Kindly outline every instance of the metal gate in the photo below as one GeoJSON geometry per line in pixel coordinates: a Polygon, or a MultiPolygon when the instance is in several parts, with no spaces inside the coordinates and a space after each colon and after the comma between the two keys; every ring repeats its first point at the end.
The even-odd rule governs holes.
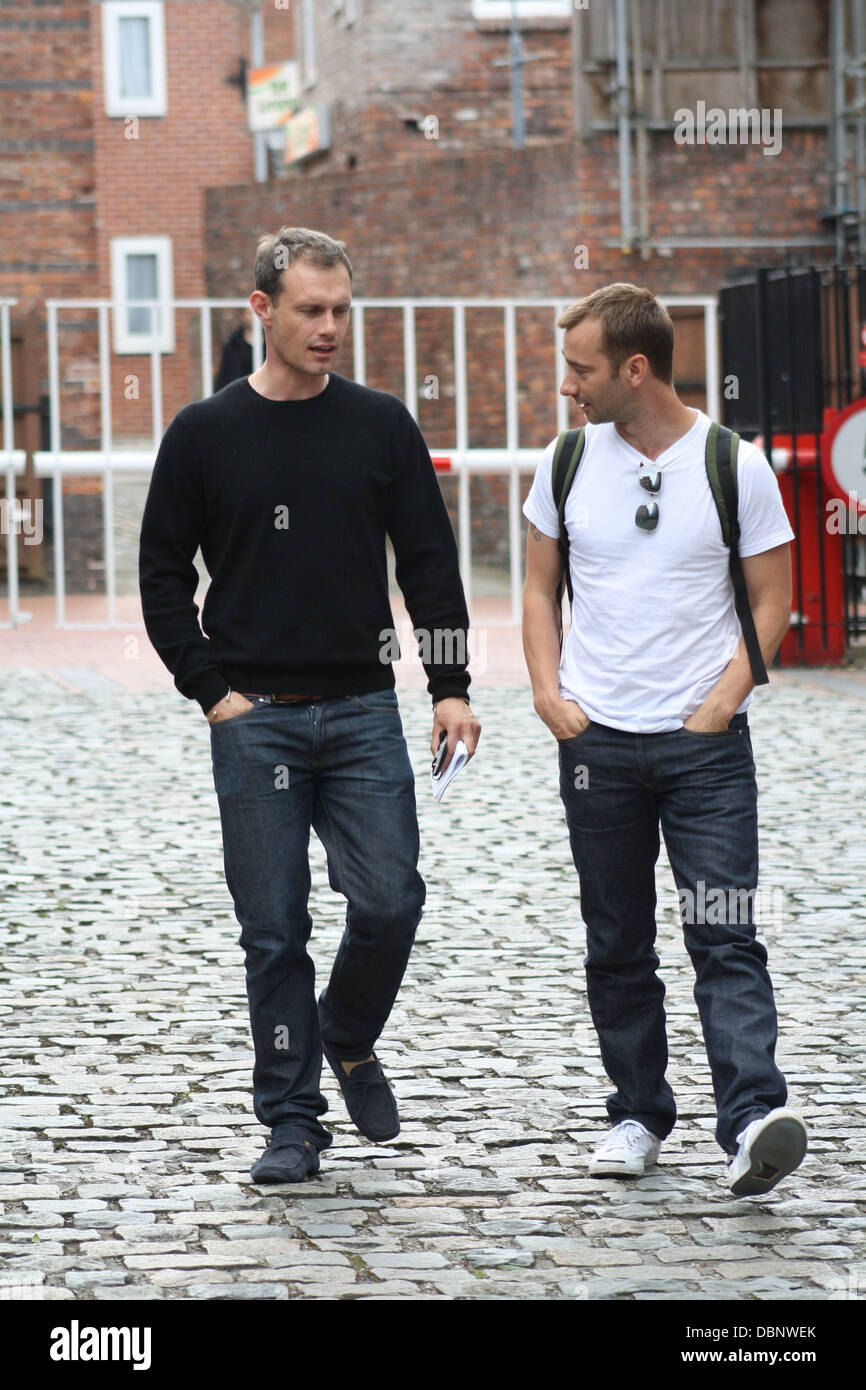
{"type": "Polygon", "coordinates": [[[786,639],[788,660],[840,660],[846,645],[866,635],[866,537],[854,529],[828,542],[824,431],[834,414],[866,394],[866,358],[858,335],[866,319],[866,266],[838,265],[760,269],[748,278],[721,288],[719,303],[723,422],[747,438],[757,438],[779,476],[797,538],[793,557],[795,596],[791,643],[786,639]]]}

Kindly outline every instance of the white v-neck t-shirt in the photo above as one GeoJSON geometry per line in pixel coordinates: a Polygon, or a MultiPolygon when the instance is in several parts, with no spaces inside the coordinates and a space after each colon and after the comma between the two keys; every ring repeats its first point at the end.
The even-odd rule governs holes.
{"type": "MultiPolygon", "coordinates": [[[[586,425],[585,447],[565,508],[574,599],[571,625],[565,641],[559,676],[562,697],[575,700],[591,720],[627,731],[672,732],[699,708],[735,653],[741,632],[729,570],[729,556],[705,468],[705,443],[711,420],[699,410],[693,427],[655,460],[662,472],[657,529],[647,533],[634,524],[636,508],[654,499],[638,482],[638,465],[650,462],[623,439],[612,423],[586,425]]],[[[794,539],[773,470],[761,451],[741,439],[738,450],[740,555],[747,558],[794,539]]],[[[546,449],[523,509],[529,521],[548,538],[559,538],[551,475],[555,439],[546,449]]],[[[751,695],[738,708],[747,709],[751,695]]]]}

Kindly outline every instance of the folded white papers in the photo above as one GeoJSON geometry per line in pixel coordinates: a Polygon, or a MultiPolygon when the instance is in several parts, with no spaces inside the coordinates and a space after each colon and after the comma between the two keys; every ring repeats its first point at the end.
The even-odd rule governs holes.
{"type": "Polygon", "coordinates": [[[467,762],[467,749],[463,740],[458,740],[457,744],[447,765],[439,775],[435,776],[431,773],[431,784],[434,797],[437,801],[441,800],[447,787],[452,779],[460,772],[467,762]]]}

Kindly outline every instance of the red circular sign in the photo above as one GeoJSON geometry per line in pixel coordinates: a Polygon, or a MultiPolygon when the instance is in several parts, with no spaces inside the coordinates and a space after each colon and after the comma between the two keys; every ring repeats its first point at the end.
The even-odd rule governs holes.
{"type": "Polygon", "coordinates": [[[822,437],[821,460],[823,477],[831,495],[847,500],[857,513],[866,511],[866,397],[854,401],[837,416],[822,437]]]}

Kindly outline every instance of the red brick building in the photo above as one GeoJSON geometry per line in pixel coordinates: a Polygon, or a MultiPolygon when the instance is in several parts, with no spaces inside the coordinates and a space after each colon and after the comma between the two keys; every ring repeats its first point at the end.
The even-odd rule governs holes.
{"type": "MultiPolygon", "coordinates": [[[[49,384],[46,300],[112,300],[155,293],[162,299],[201,298],[205,293],[206,242],[205,189],[221,183],[244,183],[254,176],[254,141],[248,127],[244,83],[251,56],[254,8],[240,0],[6,0],[0,9],[0,246],[0,295],[18,300],[12,311],[14,399],[29,410],[16,420],[16,443],[30,452],[41,444],[35,405],[41,400],[43,417],[49,384]]],[[[160,333],[151,333],[150,309],[119,308],[111,323],[111,427],[115,444],[148,442],[154,419],[150,350],[155,342],[163,362],[162,418],[166,421],[189,399],[201,394],[201,347],[198,316],[187,309],[161,313],[160,333]]],[[[77,306],[57,313],[62,447],[95,448],[101,443],[98,318],[96,309],[77,306]]],[[[63,484],[69,507],[70,579],[99,543],[99,510],[82,499],[102,491],[99,478],[67,478],[63,484]]],[[[295,29],[292,15],[274,8],[263,25],[265,41],[291,58],[295,29]]],[[[238,316],[215,318],[211,354],[238,316]]],[[[42,570],[41,546],[21,553],[34,577],[42,570]]],[[[41,484],[30,479],[25,489],[32,494],[41,484]]]]}
{"type": "Polygon", "coordinates": [[[207,209],[220,232],[209,245],[208,282],[211,288],[238,263],[244,238],[282,218],[325,224],[360,252],[360,293],[376,294],[577,295],[610,278],[641,278],[668,294],[714,293],[721,278],[739,268],[829,246],[828,228],[820,221],[831,201],[828,149],[829,89],[829,12],[826,0],[711,0],[697,8],[686,0],[641,0],[640,52],[630,31],[628,91],[633,228],[621,226],[614,5],[563,0],[519,0],[526,149],[514,150],[509,60],[510,5],[493,0],[440,0],[434,5],[358,0],[346,25],[347,4],[292,0],[298,25],[304,103],[328,108],[331,147],[281,170],[285,183],[210,190],[207,209]],[[675,112],[703,106],[779,111],[778,149],[757,142],[677,143],[675,112]]]}

